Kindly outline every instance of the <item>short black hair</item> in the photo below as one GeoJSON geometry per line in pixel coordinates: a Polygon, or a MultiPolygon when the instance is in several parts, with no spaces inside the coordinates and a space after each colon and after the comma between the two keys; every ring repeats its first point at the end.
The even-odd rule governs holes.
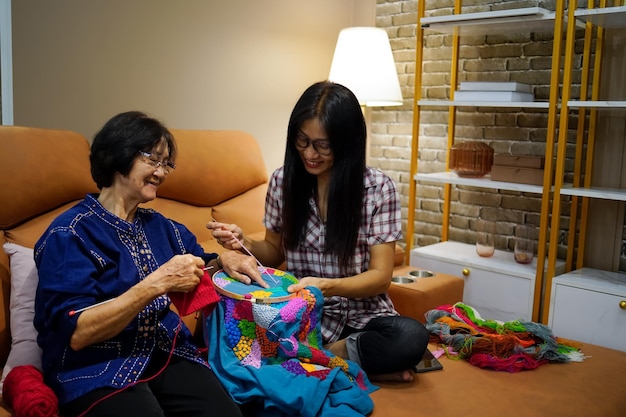
{"type": "Polygon", "coordinates": [[[116,171],[125,176],[129,173],[135,160],[141,151],[149,152],[160,143],[164,142],[169,152],[169,160],[174,162],[176,157],[176,146],[174,137],[164,124],[158,120],[140,111],[128,111],[116,115],[109,120],[95,136],[91,146],[90,160],[92,177],[99,189],[111,186],[116,171]]]}

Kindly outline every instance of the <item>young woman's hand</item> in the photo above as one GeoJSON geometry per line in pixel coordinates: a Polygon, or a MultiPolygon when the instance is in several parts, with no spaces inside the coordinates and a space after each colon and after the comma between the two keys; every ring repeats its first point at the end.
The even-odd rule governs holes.
{"type": "Polygon", "coordinates": [[[299,279],[298,283],[290,285],[287,290],[291,293],[297,292],[303,289],[308,286],[317,287],[321,291],[324,296],[327,296],[327,292],[329,288],[329,280],[323,278],[315,277],[303,277],[305,278],[299,279]]]}
{"type": "Polygon", "coordinates": [[[242,229],[235,224],[222,223],[215,221],[211,221],[206,224],[207,229],[212,230],[212,235],[220,245],[226,249],[233,250],[242,250],[243,248],[241,242],[243,242],[244,236],[242,229]]]}

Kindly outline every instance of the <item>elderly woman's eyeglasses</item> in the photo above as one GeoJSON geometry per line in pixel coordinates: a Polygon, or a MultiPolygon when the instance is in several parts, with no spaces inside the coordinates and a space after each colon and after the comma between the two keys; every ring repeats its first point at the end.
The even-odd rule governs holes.
{"type": "Polygon", "coordinates": [[[323,156],[327,156],[331,154],[332,150],[331,145],[329,140],[321,139],[312,140],[307,137],[303,134],[300,133],[296,135],[295,144],[298,148],[303,149],[308,148],[309,144],[313,146],[314,150],[318,153],[323,156]]]}
{"type": "Polygon", "coordinates": [[[156,169],[162,168],[162,169],[165,174],[168,174],[176,168],[176,165],[172,162],[168,160],[163,160],[159,159],[158,155],[154,153],[150,153],[141,151],[139,151],[139,154],[144,157],[144,162],[145,162],[156,169]]]}

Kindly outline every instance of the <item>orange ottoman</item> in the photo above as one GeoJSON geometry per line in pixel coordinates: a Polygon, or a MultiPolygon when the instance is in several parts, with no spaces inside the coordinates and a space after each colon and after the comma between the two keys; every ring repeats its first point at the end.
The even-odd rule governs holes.
{"type": "Polygon", "coordinates": [[[424,314],[429,310],[445,304],[453,304],[462,300],[464,287],[464,281],[460,277],[429,271],[421,270],[416,267],[406,266],[394,270],[394,276],[388,292],[397,311],[402,315],[414,318],[423,323],[425,319],[424,314]]]}

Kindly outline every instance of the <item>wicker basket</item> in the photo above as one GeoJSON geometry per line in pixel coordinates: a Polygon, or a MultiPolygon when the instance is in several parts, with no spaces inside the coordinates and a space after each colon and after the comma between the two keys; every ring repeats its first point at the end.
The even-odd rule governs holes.
{"type": "Polygon", "coordinates": [[[453,145],[450,149],[450,168],[458,175],[462,177],[482,177],[489,173],[493,164],[494,149],[485,143],[479,142],[464,142],[453,145]]]}

